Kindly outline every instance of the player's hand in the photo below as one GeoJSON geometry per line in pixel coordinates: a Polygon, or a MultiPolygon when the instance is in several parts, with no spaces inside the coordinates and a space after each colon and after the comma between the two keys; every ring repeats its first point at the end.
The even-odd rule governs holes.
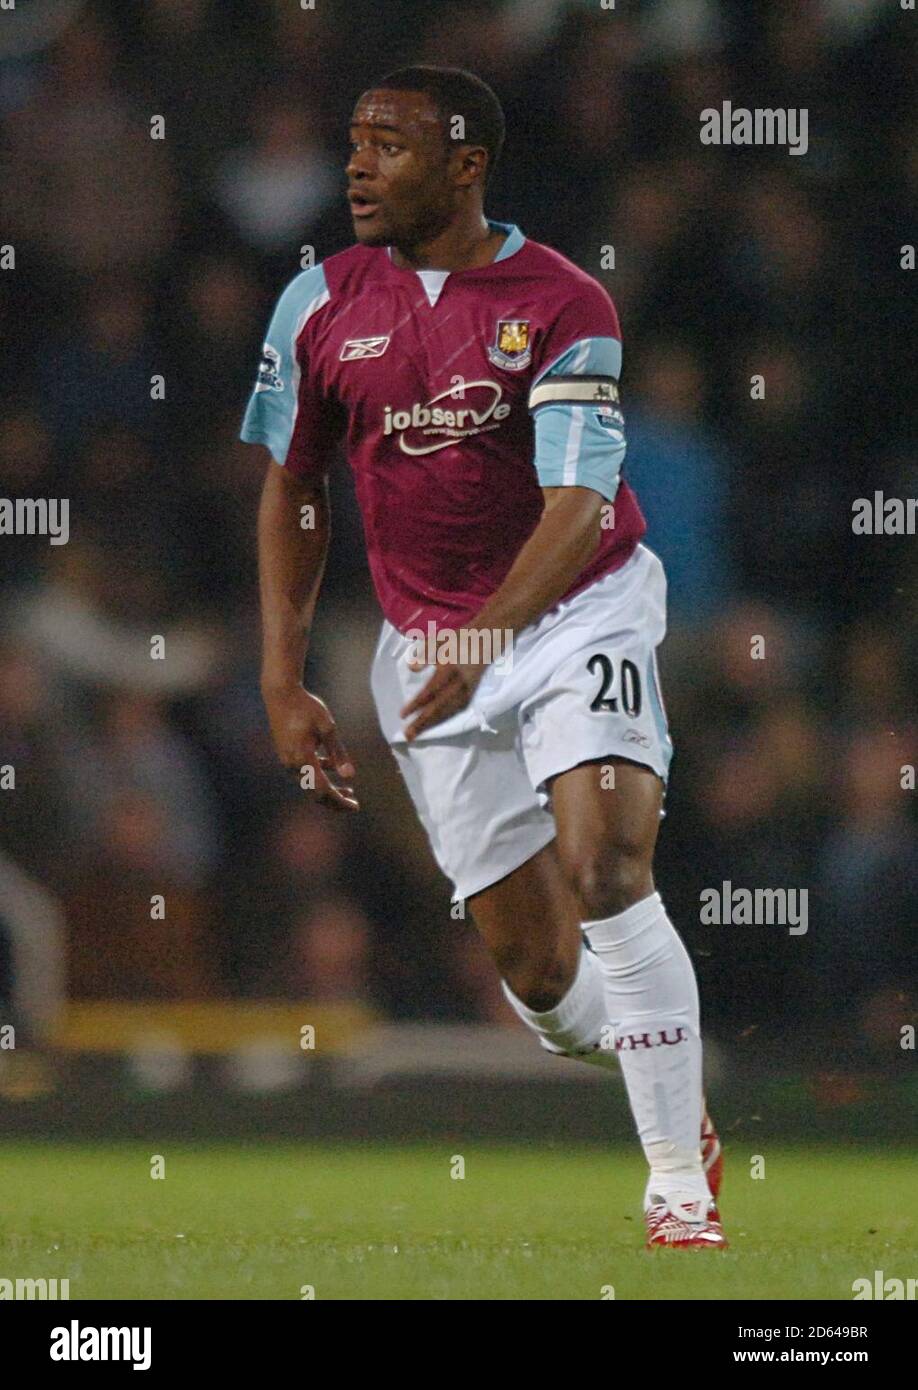
{"type": "Polygon", "coordinates": [[[287,689],[263,693],[273,741],[281,763],[296,774],[299,784],[324,805],[336,810],[357,811],[359,806],[350,783],[355,774],[355,769],[337,733],[335,722],[328,708],[321,699],[298,685],[287,689]],[[328,774],[330,770],[342,781],[335,783],[328,774]]]}
{"type": "MultiPolygon", "coordinates": [[[[423,730],[441,723],[468,705],[486,669],[483,665],[450,663],[438,664],[433,674],[423,688],[400,712],[402,719],[418,714],[405,731],[406,740],[411,743],[423,730]]],[[[413,669],[419,669],[419,663],[409,662],[413,669]]]]}

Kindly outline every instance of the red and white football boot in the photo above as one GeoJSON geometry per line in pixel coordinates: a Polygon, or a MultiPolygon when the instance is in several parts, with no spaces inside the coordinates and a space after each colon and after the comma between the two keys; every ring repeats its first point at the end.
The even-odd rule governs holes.
{"type": "Polygon", "coordinates": [[[726,1249],[729,1245],[724,1235],[716,1203],[723,1179],[723,1155],[721,1143],[705,1105],[701,1134],[701,1155],[711,1197],[710,1202],[695,1201],[671,1207],[669,1203],[660,1199],[653,1201],[645,1214],[648,1248],[660,1246],[673,1246],[688,1248],[726,1249]]]}
{"type": "Polygon", "coordinates": [[[653,1200],[645,1215],[647,1230],[647,1248],[666,1246],[679,1248],[714,1249],[725,1250],[727,1245],[714,1199],[701,1199],[675,1205],[663,1200],[653,1200]]]}

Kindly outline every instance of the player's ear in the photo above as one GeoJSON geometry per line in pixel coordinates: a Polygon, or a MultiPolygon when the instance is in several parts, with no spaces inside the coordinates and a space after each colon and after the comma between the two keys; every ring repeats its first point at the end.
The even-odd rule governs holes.
{"type": "Polygon", "coordinates": [[[463,186],[468,186],[477,182],[483,187],[487,171],[488,156],[486,151],[483,147],[463,146],[457,151],[459,158],[459,169],[460,181],[463,186]]]}

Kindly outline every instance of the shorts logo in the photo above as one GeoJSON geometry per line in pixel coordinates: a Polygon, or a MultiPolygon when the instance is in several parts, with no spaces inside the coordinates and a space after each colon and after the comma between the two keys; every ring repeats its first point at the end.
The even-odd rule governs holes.
{"type": "Polygon", "coordinates": [[[261,359],[258,370],[255,388],[255,393],[272,390],[279,392],[284,389],[284,384],[280,374],[280,355],[276,349],[266,342],[263,347],[261,359]]]}
{"type": "Polygon", "coordinates": [[[637,743],[644,747],[650,746],[650,738],[634,729],[629,729],[623,736],[623,741],[631,743],[637,743]]]}
{"type": "Polygon", "coordinates": [[[622,413],[616,406],[603,405],[594,411],[594,416],[598,424],[609,434],[624,435],[624,421],[622,413]]]}
{"type": "Polygon", "coordinates": [[[360,360],[381,357],[386,350],[390,341],[390,335],[386,335],[355,340],[348,340],[343,345],[339,357],[340,361],[360,360]]]}
{"type": "Polygon", "coordinates": [[[508,370],[523,370],[531,361],[529,321],[523,320],[500,320],[497,324],[495,344],[487,348],[489,360],[494,364],[508,370]]]}

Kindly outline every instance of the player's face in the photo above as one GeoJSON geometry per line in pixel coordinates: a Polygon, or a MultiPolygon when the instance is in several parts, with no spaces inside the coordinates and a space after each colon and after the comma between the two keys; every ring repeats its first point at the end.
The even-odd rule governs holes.
{"type": "Polygon", "coordinates": [[[355,109],[350,131],[351,153],[347,167],[348,193],[356,240],[365,245],[413,246],[439,235],[449,224],[455,213],[451,155],[435,108],[426,93],[380,90],[364,93],[355,109]]]}

